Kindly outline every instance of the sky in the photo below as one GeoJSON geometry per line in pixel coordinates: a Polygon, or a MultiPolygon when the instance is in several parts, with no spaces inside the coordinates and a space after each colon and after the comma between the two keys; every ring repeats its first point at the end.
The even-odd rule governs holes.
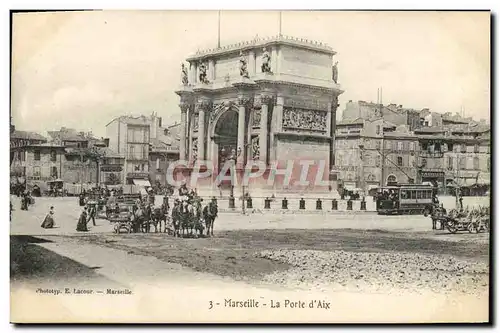
{"type": "MultiPolygon", "coordinates": [[[[12,120],[17,129],[43,132],[64,126],[105,136],[105,126],[115,117],[127,114],[135,115],[157,113],[168,124],[180,120],[179,99],[175,92],[180,83],[180,63],[199,49],[214,48],[217,44],[218,13],[214,11],[90,11],[86,12],[22,13],[14,15],[12,29],[12,80],[11,103],[12,120]]],[[[382,87],[384,104],[393,103],[416,109],[428,108],[438,112],[461,112],[462,107],[468,117],[490,119],[490,16],[488,12],[372,12],[284,11],[282,15],[282,34],[327,43],[337,52],[333,61],[338,61],[339,83],[345,92],[339,98],[340,112],[349,100],[377,101],[377,88],[382,87]]],[[[221,11],[221,45],[253,39],[257,33],[260,37],[277,35],[279,31],[279,11],[221,11]]]]}

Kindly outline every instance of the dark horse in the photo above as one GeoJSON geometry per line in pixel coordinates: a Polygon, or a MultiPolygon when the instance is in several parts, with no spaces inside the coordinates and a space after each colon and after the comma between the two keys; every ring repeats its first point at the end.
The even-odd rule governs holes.
{"type": "Polygon", "coordinates": [[[430,216],[432,220],[432,230],[436,230],[437,221],[440,220],[440,230],[444,230],[445,224],[444,226],[443,219],[446,215],[446,209],[443,208],[436,204],[432,204],[427,206],[424,210],[424,217],[430,216]]]}
{"type": "Polygon", "coordinates": [[[165,204],[162,204],[161,207],[157,207],[152,210],[151,215],[151,219],[152,223],[155,227],[155,232],[161,231],[161,227],[163,221],[164,227],[163,232],[166,232],[167,227],[168,211],[168,206],[165,206],[165,204]]]}
{"type": "Polygon", "coordinates": [[[218,214],[218,209],[217,205],[214,201],[210,201],[203,209],[203,218],[204,218],[207,230],[207,236],[213,236],[213,229],[215,220],[218,214]]]}

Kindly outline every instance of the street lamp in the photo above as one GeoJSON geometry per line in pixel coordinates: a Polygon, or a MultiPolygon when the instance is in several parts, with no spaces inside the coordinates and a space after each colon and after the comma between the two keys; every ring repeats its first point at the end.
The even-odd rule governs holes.
{"type": "Polygon", "coordinates": [[[362,144],[359,145],[360,157],[360,161],[361,161],[359,177],[360,179],[360,186],[363,191],[364,194],[365,190],[365,186],[364,171],[364,145],[362,144]]]}

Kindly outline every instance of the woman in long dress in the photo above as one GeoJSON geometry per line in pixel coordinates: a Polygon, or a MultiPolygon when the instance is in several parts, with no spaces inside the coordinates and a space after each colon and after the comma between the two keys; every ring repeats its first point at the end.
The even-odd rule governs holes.
{"type": "Polygon", "coordinates": [[[46,216],[44,220],[41,225],[41,227],[46,229],[53,228],[55,224],[54,219],[54,207],[52,206],[51,205],[49,213],[46,216]]]}
{"type": "Polygon", "coordinates": [[[88,220],[87,219],[88,214],[87,213],[87,207],[85,207],[82,212],[80,216],[77,224],[76,231],[86,232],[89,231],[87,227],[88,220]]]}

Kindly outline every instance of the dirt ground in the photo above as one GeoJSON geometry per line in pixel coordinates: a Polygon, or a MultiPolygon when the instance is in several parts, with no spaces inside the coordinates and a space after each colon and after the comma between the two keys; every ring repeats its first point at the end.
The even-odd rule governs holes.
{"type": "Polygon", "coordinates": [[[248,282],[262,282],[267,275],[290,270],[292,266],[285,261],[271,260],[260,254],[264,251],[303,251],[307,250],[328,252],[341,251],[352,253],[402,253],[431,256],[439,261],[441,257],[451,257],[457,260],[473,261],[488,266],[489,256],[488,234],[462,234],[453,235],[454,239],[450,242],[449,235],[432,233],[405,233],[376,230],[355,230],[351,229],[317,230],[283,229],[285,230],[248,230],[220,231],[214,238],[192,239],[182,239],[169,237],[159,234],[109,234],[87,235],[78,237],[64,236],[65,240],[89,243],[117,249],[126,250],[131,254],[153,256],[163,261],[180,264],[200,272],[206,272],[248,282]],[[462,238],[468,241],[456,241],[462,238]]]}

